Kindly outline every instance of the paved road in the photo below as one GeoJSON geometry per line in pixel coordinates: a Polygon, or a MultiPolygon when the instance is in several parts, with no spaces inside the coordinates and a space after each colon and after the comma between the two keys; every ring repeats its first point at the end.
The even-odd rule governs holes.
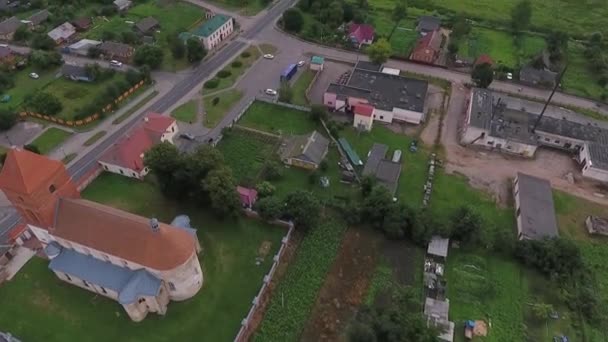
{"type": "MultiPolygon", "coordinates": [[[[129,130],[147,113],[152,111],[161,112],[165,111],[204,80],[209,77],[220,67],[231,59],[249,44],[241,39],[237,39],[226,46],[209,59],[196,68],[184,79],[179,82],[170,91],[144,110],[138,115],[131,118],[129,122],[104,138],[98,145],[71,165],[68,170],[72,177],[77,180],[91,170],[96,164],[98,159],[104,151],[129,130]]],[[[284,0],[277,3],[263,15],[258,18],[242,36],[245,39],[252,39],[262,31],[267,25],[273,25],[275,20],[281,15],[283,11],[292,6],[295,0],[284,0]]],[[[0,223],[0,243],[5,241],[8,230],[14,226],[20,218],[16,214],[8,217],[0,223]]]]}

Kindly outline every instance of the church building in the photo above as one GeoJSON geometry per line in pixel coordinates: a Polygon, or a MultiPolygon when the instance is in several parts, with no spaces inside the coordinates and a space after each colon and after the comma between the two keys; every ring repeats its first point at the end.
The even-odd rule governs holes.
{"type": "Polygon", "coordinates": [[[40,242],[46,255],[50,261],[49,268],[63,281],[114,300],[120,303],[133,321],[142,321],[150,311],[165,315],[169,301],[182,301],[192,297],[202,288],[203,276],[198,257],[201,248],[195,230],[189,226],[189,220],[180,219],[171,225],[159,222],[156,218],[146,218],[80,198],[79,191],[61,162],[22,149],[10,149],[0,175],[0,188],[22,217],[30,230],[40,242]]]}

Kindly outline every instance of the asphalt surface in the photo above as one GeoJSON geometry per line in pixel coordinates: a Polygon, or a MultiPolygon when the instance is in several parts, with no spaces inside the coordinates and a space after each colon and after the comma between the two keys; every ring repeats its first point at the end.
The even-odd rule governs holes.
{"type": "MultiPolygon", "coordinates": [[[[171,90],[140,113],[129,120],[129,122],[104,138],[98,145],[71,165],[68,170],[73,179],[78,180],[95,167],[98,159],[111,145],[141,120],[147,112],[164,112],[204,80],[210,76],[221,66],[232,58],[249,44],[239,39],[230,43],[209,59],[194,69],[190,75],[175,85],[171,90]]],[[[294,0],[285,0],[277,3],[255,22],[240,36],[246,40],[254,39],[267,25],[272,25],[281,14],[295,2],[294,0]]],[[[6,241],[8,231],[21,220],[17,213],[8,217],[0,223],[0,245],[6,241]]]]}

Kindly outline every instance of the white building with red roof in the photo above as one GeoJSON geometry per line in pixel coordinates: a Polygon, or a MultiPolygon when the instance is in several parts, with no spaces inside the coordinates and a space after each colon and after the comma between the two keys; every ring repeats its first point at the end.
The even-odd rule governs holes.
{"type": "Polygon", "coordinates": [[[111,207],[82,199],[74,183],[61,162],[24,150],[10,149],[0,175],[0,188],[22,217],[27,226],[39,242],[49,260],[49,268],[62,281],[118,302],[133,321],[142,321],[150,311],[164,315],[170,302],[189,299],[202,288],[203,276],[198,257],[201,247],[194,229],[190,225],[187,217],[179,216],[170,224],[162,223],[155,219],[143,217],[111,207]]]}
{"type": "Polygon", "coordinates": [[[121,140],[115,144],[100,158],[99,162],[105,171],[139,179],[143,179],[149,170],[144,164],[144,154],[156,144],[166,141],[172,143],[175,136],[178,132],[178,127],[176,121],[171,117],[155,113],[151,113],[145,117],[142,123],[133,129],[121,140]]]}
{"type": "Polygon", "coordinates": [[[374,108],[372,105],[364,103],[359,103],[354,106],[353,112],[354,116],[353,126],[360,130],[371,131],[374,119],[374,108]]]}

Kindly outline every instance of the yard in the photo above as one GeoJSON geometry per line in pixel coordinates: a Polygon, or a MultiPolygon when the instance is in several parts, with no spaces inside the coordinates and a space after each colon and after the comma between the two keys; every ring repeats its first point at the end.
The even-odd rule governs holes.
{"type": "Polygon", "coordinates": [[[295,109],[291,109],[261,101],[256,101],[251,105],[238,124],[243,126],[268,132],[275,134],[305,134],[310,133],[317,128],[316,123],[309,119],[307,113],[295,109]]]}
{"type": "Polygon", "coordinates": [[[70,137],[71,133],[61,129],[53,127],[46,130],[33,141],[30,144],[37,147],[41,154],[47,154],[70,137]]]}
{"type": "Polygon", "coordinates": [[[231,110],[234,105],[240,101],[243,95],[242,91],[235,89],[230,89],[230,90],[214,95],[207,96],[203,100],[205,115],[203,125],[208,128],[213,128],[217,126],[228,112],[231,110]]]}
{"type": "Polygon", "coordinates": [[[172,111],[171,116],[175,118],[176,120],[187,123],[191,122],[196,121],[197,114],[197,110],[199,99],[194,99],[183,104],[178,107],[172,111]]]}
{"type": "Polygon", "coordinates": [[[265,161],[270,158],[277,148],[278,140],[271,137],[239,130],[235,127],[230,133],[225,135],[218,146],[223,155],[226,162],[231,168],[238,181],[256,180],[263,167],[265,161]]]}
{"type": "Polygon", "coordinates": [[[148,182],[142,182],[111,174],[102,174],[83,194],[84,198],[115,206],[148,217],[156,217],[165,222],[172,220],[175,215],[187,213],[192,220],[193,226],[199,228],[198,236],[204,251],[200,254],[205,280],[202,290],[193,298],[184,302],[174,302],[169,305],[167,315],[163,317],[151,313],[143,322],[133,324],[118,304],[61,282],[48,270],[46,261],[34,258],[13,280],[0,288],[0,302],[4,303],[0,316],[0,326],[24,340],[65,341],[69,340],[90,341],[156,341],[177,340],[232,341],[251,305],[252,300],[262,284],[262,277],[267,273],[285,230],[253,220],[219,221],[200,208],[179,206],[164,199],[155,185],[148,182]],[[266,241],[272,242],[272,248],[260,266],[255,265],[260,245],[266,241]]]}
{"type": "Polygon", "coordinates": [[[117,15],[112,17],[107,21],[101,18],[96,18],[93,28],[85,33],[86,38],[101,40],[102,33],[105,31],[111,31],[117,34],[126,31],[131,31],[133,28],[131,22],[135,23],[144,18],[151,16],[158,20],[160,24],[160,33],[156,34],[156,41],[162,48],[164,52],[162,70],[175,71],[186,68],[188,65],[187,59],[183,58],[179,60],[174,59],[169,48],[167,38],[173,34],[188,30],[202,23],[204,19],[204,11],[199,7],[186,2],[168,2],[148,1],[136,5],[127,11],[124,16],[117,15]],[[164,5],[158,3],[165,3],[164,5]]]}
{"type": "Polygon", "coordinates": [[[11,98],[7,103],[0,103],[0,108],[7,108],[18,109],[21,105],[27,95],[38,90],[42,89],[54,80],[59,70],[55,70],[44,72],[40,72],[30,67],[14,72],[14,87],[2,94],[0,96],[9,95],[11,98]],[[28,75],[33,72],[35,72],[39,75],[39,79],[33,79],[28,75]]]}
{"type": "Polygon", "coordinates": [[[296,105],[305,106],[310,105],[306,95],[306,91],[309,86],[314,78],[316,74],[316,72],[307,68],[299,75],[299,76],[293,84],[292,86],[293,96],[292,103],[296,105]]]}

